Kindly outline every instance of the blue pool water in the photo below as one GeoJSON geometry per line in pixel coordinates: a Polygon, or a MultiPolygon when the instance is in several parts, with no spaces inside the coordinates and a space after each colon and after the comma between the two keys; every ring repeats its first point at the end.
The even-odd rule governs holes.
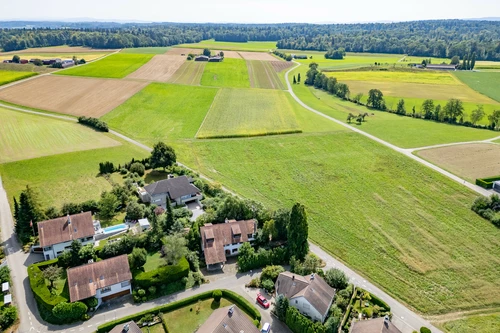
{"type": "Polygon", "coordinates": [[[124,224],[118,224],[120,225],[111,226],[103,229],[104,231],[104,233],[109,233],[119,231],[128,229],[126,228],[128,227],[124,224]]]}

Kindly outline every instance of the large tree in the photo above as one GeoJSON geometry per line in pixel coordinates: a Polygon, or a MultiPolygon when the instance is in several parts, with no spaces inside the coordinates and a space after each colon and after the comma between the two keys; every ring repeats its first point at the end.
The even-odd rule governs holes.
{"type": "Polygon", "coordinates": [[[463,116],[464,107],[462,101],[457,99],[450,99],[445,106],[443,111],[444,111],[445,116],[448,118],[448,122],[452,123],[456,122],[459,117],[463,116]]]}
{"type": "Polygon", "coordinates": [[[348,278],[342,270],[335,268],[333,268],[326,271],[325,274],[324,278],[327,283],[333,288],[338,289],[336,290],[341,290],[346,288],[348,284],[348,278]]]}
{"type": "Polygon", "coordinates": [[[48,280],[50,284],[49,289],[53,290],[54,286],[54,282],[58,280],[62,275],[63,268],[62,270],[62,268],[55,265],[51,265],[47,267],[42,271],[43,278],[47,280],[48,280]]]}
{"type": "Polygon", "coordinates": [[[181,235],[175,234],[177,235],[168,235],[163,238],[163,250],[164,258],[167,264],[171,264],[176,265],[182,257],[186,256],[188,252],[187,243],[186,239],[181,235]]]}
{"type": "Polygon", "coordinates": [[[383,93],[380,90],[376,89],[369,90],[367,104],[370,106],[376,109],[382,109],[382,106],[384,101],[383,97],[383,93]]]}
{"type": "Polygon", "coordinates": [[[165,220],[165,224],[163,230],[164,233],[168,233],[172,228],[175,222],[172,206],[170,201],[168,197],[167,196],[166,205],[165,220]]]}
{"type": "Polygon", "coordinates": [[[150,163],[152,168],[163,168],[164,170],[168,167],[176,163],[176,155],[174,149],[170,146],[167,145],[163,142],[159,142],[154,145],[152,153],[151,152],[150,163]]]}
{"type": "Polygon", "coordinates": [[[309,250],[308,243],[308,224],[306,211],[304,206],[300,203],[296,203],[292,208],[290,216],[290,220],[288,228],[288,250],[290,256],[295,256],[295,258],[299,260],[303,260],[307,254],[309,250]]]}
{"type": "Polygon", "coordinates": [[[431,119],[435,108],[434,105],[434,103],[432,99],[428,99],[424,101],[421,108],[423,113],[424,119],[431,119]]]}
{"type": "Polygon", "coordinates": [[[101,196],[101,198],[99,202],[99,214],[100,218],[106,219],[110,219],[114,217],[116,214],[116,210],[120,204],[120,202],[116,196],[113,193],[109,192],[103,192],[101,196]]]}
{"type": "Polygon", "coordinates": [[[405,115],[406,113],[406,111],[404,99],[401,99],[398,101],[396,113],[401,115],[405,115]]]}
{"type": "Polygon", "coordinates": [[[474,69],[476,60],[476,55],[475,51],[472,55],[471,61],[470,64],[470,68],[468,69],[472,70],[474,69]]]}
{"type": "Polygon", "coordinates": [[[38,198],[38,194],[33,189],[27,186],[20,194],[17,212],[15,208],[15,215],[17,215],[15,227],[16,234],[23,243],[29,241],[30,237],[37,233],[36,223],[45,219],[45,216],[38,198]]]}
{"type": "Polygon", "coordinates": [[[147,260],[147,251],[143,248],[133,248],[132,253],[128,255],[128,258],[129,264],[132,270],[134,270],[140,268],[145,265],[145,264],[147,260]]]}
{"type": "Polygon", "coordinates": [[[495,129],[500,127],[500,110],[495,110],[488,116],[488,120],[490,121],[492,127],[495,129]]]}
{"type": "Polygon", "coordinates": [[[477,105],[477,108],[471,111],[470,119],[472,124],[475,124],[483,119],[485,115],[484,109],[482,105],[477,105]]]}

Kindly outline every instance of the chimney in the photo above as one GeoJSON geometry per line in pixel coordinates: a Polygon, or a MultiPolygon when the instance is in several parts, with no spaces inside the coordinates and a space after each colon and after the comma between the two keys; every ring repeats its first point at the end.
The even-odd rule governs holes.
{"type": "Polygon", "coordinates": [[[229,223],[229,222],[228,218],[225,218],[225,223],[229,223]]]}
{"type": "Polygon", "coordinates": [[[124,325],[122,331],[123,332],[128,332],[130,327],[128,323],[124,325]]]}
{"type": "Polygon", "coordinates": [[[68,212],[67,217],[67,221],[68,225],[71,225],[71,218],[68,212]]]}
{"type": "Polygon", "coordinates": [[[314,280],[315,275],[313,272],[310,276],[310,280],[314,280]]]}
{"type": "Polygon", "coordinates": [[[294,274],[293,276],[292,274],[292,280],[296,279],[295,278],[294,274]]]}

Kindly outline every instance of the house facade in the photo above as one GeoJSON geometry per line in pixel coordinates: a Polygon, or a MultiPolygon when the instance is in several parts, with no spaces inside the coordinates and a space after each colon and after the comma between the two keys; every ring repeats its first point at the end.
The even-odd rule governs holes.
{"type": "Polygon", "coordinates": [[[289,301],[290,306],[297,308],[299,312],[315,321],[324,322],[327,317],[335,295],[335,289],[331,287],[319,276],[315,274],[308,276],[303,276],[288,272],[282,272],[278,277],[275,287],[276,291],[276,295],[284,295],[289,301]]]}
{"type": "Polygon", "coordinates": [[[139,196],[143,202],[149,202],[158,206],[165,208],[168,199],[174,205],[183,205],[194,201],[201,200],[203,197],[200,190],[196,186],[192,184],[192,179],[185,176],[181,176],[177,177],[173,177],[153,183],[142,188],[139,188],[139,196]]]}
{"type": "Polygon", "coordinates": [[[90,297],[95,297],[98,301],[98,306],[104,301],[132,293],[131,284],[132,276],[129,265],[127,255],[122,255],[116,257],[68,269],[67,272],[70,297],[70,301],[74,302],[86,299],[90,297]]]}
{"type": "Polygon", "coordinates": [[[255,219],[238,221],[226,219],[225,223],[215,224],[206,224],[200,228],[200,232],[202,240],[202,250],[204,255],[208,270],[222,269],[228,257],[234,256],[238,255],[240,247],[246,242],[252,243],[255,239],[257,230],[257,222],[255,219]]]}
{"type": "Polygon", "coordinates": [[[76,214],[45,221],[39,222],[37,224],[40,246],[43,249],[44,259],[47,260],[53,259],[57,257],[66,250],[71,249],[71,243],[75,240],[81,242],[83,246],[89,244],[95,244],[95,231],[91,212],[83,212],[85,213],[76,214]]]}

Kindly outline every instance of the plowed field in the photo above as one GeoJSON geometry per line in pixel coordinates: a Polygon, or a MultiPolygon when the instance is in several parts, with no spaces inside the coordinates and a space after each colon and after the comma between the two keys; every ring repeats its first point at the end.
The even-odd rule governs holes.
{"type": "Polygon", "coordinates": [[[100,117],[116,107],[147,85],[147,83],[133,81],[106,79],[83,78],[59,76],[44,76],[21,83],[7,88],[0,91],[0,99],[12,103],[39,109],[78,116],[86,115],[84,116],[100,117]]]}
{"type": "Polygon", "coordinates": [[[182,66],[186,59],[183,57],[171,55],[156,55],[147,63],[134,72],[126,76],[129,78],[141,79],[153,81],[167,82],[178,69],[182,66]]]}

